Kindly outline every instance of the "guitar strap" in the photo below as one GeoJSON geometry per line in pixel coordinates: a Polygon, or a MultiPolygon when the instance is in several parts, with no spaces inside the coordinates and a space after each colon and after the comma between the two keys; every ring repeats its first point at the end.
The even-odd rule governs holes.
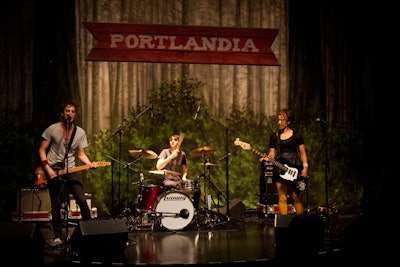
{"type": "Polygon", "coordinates": [[[68,144],[68,150],[70,150],[72,143],[73,140],[76,133],[77,127],[74,123],[74,128],[72,133],[71,136],[71,137],[68,144]]]}
{"type": "MultiPolygon", "coordinates": [[[[277,138],[276,153],[275,158],[279,163],[280,153],[280,149],[281,143],[280,134],[278,130],[276,133],[277,138]]],[[[280,169],[278,167],[274,166],[274,176],[277,180],[281,180],[280,175],[279,177],[280,171],[280,169]]]]}
{"type": "Polygon", "coordinates": [[[277,136],[277,143],[276,154],[276,158],[279,158],[280,156],[280,146],[281,144],[280,133],[278,130],[276,134],[277,136]]]}

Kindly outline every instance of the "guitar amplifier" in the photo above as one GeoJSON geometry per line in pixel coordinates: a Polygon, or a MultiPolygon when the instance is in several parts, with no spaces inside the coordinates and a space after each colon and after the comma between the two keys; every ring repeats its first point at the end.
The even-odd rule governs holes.
{"type": "Polygon", "coordinates": [[[28,187],[26,188],[21,188],[17,195],[17,203],[16,210],[23,212],[34,212],[42,211],[46,213],[51,211],[51,205],[50,198],[48,190],[41,190],[33,188],[28,187]]]}

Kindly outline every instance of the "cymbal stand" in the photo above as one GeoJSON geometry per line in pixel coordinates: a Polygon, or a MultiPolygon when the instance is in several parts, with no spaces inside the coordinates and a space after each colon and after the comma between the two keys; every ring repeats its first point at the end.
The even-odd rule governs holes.
{"type": "MultiPolygon", "coordinates": [[[[129,183],[129,173],[130,165],[134,164],[139,161],[140,163],[142,158],[141,154],[138,158],[133,161],[129,163],[126,163],[126,175],[127,179],[126,186],[126,190],[127,200],[126,207],[129,207],[131,204],[130,200],[129,183]]],[[[144,177],[143,176],[142,169],[142,164],[140,164],[140,178],[144,177]]],[[[137,171],[135,170],[134,170],[135,172],[137,171]]]]}
{"type": "Polygon", "coordinates": [[[209,226],[212,227],[220,223],[220,215],[219,208],[220,196],[222,193],[212,181],[211,182],[210,166],[207,166],[207,172],[206,171],[206,163],[210,161],[206,158],[204,161],[204,173],[207,173],[207,175],[205,174],[201,175],[204,179],[204,190],[205,194],[204,197],[205,209],[204,224],[209,226]],[[211,194],[211,186],[217,191],[218,199],[218,201],[216,205],[215,202],[211,194]],[[215,204],[213,205],[217,207],[217,213],[215,217],[215,215],[211,209],[211,204],[215,204]]]}
{"type": "MultiPolygon", "coordinates": [[[[214,204],[217,208],[217,213],[220,214],[220,196],[224,196],[225,199],[225,196],[223,195],[221,190],[211,181],[210,176],[208,176],[210,177],[206,179],[209,179],[209,183],[214,189],[217,193],[217,204],[215,204],[215,202],[212,198],[212,200],[214,204]]],[[[209,166],[208,168],[210,168],[209,166]]]]}
{"type": "MultiPolygon", "coordinates": [[[[139,155],[139,157],[133,161],[129,163],[126,163],[127,171],[127,186],[126,190],[127,198],[127,203],[126,207],[120,216],[120,217],[125,218],[127,225],[129,231],[137,230],[139,225],[142,224],[142,210],[138,210],[137,207],[136,206],[140,198],[141,200],[143,193],[143,191],[142,193],[143,187],[144,177],[142,169],[142,164],[140,164],[139,178],[139,182],[134,182],[131,184],[140,184],[140,189],[137,198],[137,202],[133,206],[130,200],[129,179],[129,171],[130,165],[134,164],[139,161],[141,162],[142,156],[143,155],[139,155]],[[138,211],[141,213],[137,214],[138,211]],[[130,208],[133,207],[133,209],[130,208]]],[[[137,173],[139,171],[133,170],[137,173]]]]}
{"type": "MultiPolygon", "coordinates": [[[[212,182],[211,177],[210,171],[211,167],[209,166],[207,167],[208,171],[208,178],[206,177],[208,180],[209,187],[211,185],[214,190],[216,191],[217,195],[217,204],[215,204],[215,202],[213,198],[211,197],[211,199],[215,207],[216,206],[217,208],[217,216],[215,219],[217,223],[215,225],[221,224],[226,222],[222,220],[222,215],[220,212],[220,196],[222,196],[226,199],[221,190],[212,182]]],[[[211,196],[211,194],[209,195],[211,196]]],[[[228,219],[227,217],[226,219],[228,219]]]]}

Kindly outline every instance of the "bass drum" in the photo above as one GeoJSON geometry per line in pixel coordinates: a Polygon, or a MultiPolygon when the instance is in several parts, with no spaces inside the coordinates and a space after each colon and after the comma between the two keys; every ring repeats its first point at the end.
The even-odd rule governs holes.
{"type": "Polygon", "coordinates": [[[159,196],[158,201],[156,208],[156,211],[159,215],[161,219],[161,225],[166,228],[170,230],[179,230],[184,228],[192,222],[194,215],[194,207],[190,198],[190,197],[185,194],[179,192],[175,192],[167,192],[159,196]]]}

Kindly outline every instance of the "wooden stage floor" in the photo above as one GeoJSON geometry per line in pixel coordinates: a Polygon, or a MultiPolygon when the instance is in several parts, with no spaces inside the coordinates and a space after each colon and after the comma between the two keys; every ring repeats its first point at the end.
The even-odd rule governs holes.
{"type": "MultiPolygon", "coordinates": [[[[68,230],[68,237],[66,244],[56,248],[50,246],[53,236],[50,222],[37,222],[33,223],[35,229],[34,245],[31,240],[21,239],[15,244],[7,240],[9,249],[3,250],[3,255],[14,260],[10,262],[33,265],[44,266],[110,265],[115,266],[154,265],[194,265],[215,264],[224,265],[241,264],[280,265],[277,259],[284,258],[298,262],[303,260],[296,258],[298,253],[287,255],[280,251],[285,251],[283,246],[288,227],[288,223],[281,218],[277,225],[277,215],[270,215],[260,214],[254,211],[246,211],[243,218],[237,219],[228,218],[218,213],[209,211],[193,214],[186,218],[188,214],[179,214],[166,219],[153,214],[146,218],[128,213],[117,218],[97,218],[87,222],[70,220],[65,227],[65,234],[68,230]],[[39,249],[42,243],[44,248],[39,249]]],[[[324,235],[318,244],[318,258],[324,261],[328,258],[329,263],[337,262],[343,260],[343,242],[339,234],[323,229],[324,235]]],[[[300,247],[309,245],[309,237],[304,233],[305,238],[297,241],[300,247]]],[[[344,219],[340,230],[347,224],[354,220],[353,216],[344,219]]],[[[321,221],[325,219],[314,214],[305,214],[321,221]]],[[[30,222],[14,222],[22,228],[30,222]]],[[[11,232],[16,229],[10,228],[11,232]]],[[[296,217],[292,214],[290,218],[296,217]]],[[[4,237],[4,229],[2,235],[4,237]]]]}

